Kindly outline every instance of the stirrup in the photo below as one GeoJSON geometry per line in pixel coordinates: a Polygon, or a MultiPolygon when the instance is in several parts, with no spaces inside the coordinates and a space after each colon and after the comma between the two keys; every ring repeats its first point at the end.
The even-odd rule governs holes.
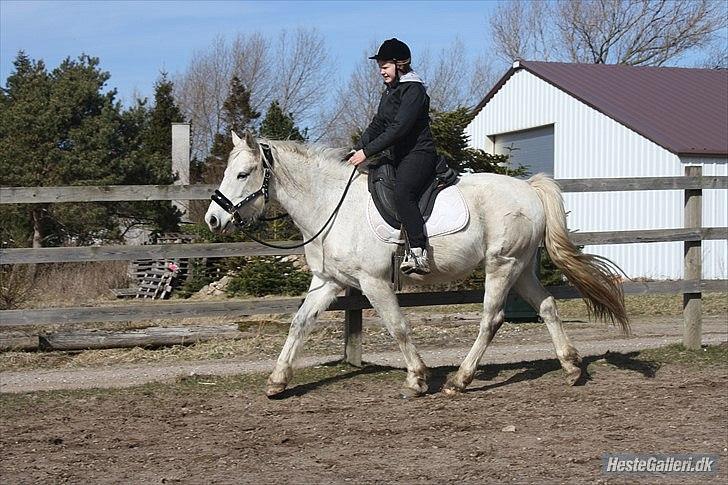
{"type": "Polygon", "coordinates": [[[418,248],[412,248],[407,252],[406,259],[400,264],[400,269],[404,274],[408,275],[413,273],[422,275],[429,274],[430,272],[427,250],[418,248]]]}

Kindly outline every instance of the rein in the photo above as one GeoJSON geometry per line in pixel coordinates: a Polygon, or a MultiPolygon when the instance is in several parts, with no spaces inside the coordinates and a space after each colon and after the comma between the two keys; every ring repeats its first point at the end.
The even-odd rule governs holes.
{"type": "MultiPolygon", "coordinates": [[[[269,185],[272,174],[272,168],[274,159],[271,152],[270,145],[264,143],[260,143],[263,153],[262,160],[264,167],[264,175],[261,187],[256,191],[249,195],[237,204],[233,204],[223,193],[216,189],[210,200],[216,203],[224,210],[233,216],[233,223],[244,235],[258,243],[271,248],[280,249],[293,249],[302,247],[316,239],[323,232],[333,219],[340,209],[344,201],[358,167],[354,167],[340,200],[330,216],[318,232],[313,236],[307,240],[297,244],[288,246],[275,245],[261,240],[244,230],[245,224],[237,211],[244,206],[263,194],[266,204],[269,199],[269,185]]],[[[268,221],[275,220],[288,216],[286,214],[270,218],[260,218],[257,220],[268,221]]],[[[352,152],[344,158],[346,160],[354,153],[352,152]]]]}

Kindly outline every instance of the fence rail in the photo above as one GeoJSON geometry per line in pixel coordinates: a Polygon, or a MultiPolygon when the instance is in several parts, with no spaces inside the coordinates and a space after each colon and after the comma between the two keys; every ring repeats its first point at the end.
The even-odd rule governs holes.
{"type": "MultiPolygon", "coordinates": [[[[295,313],[303,301],[302,297],[214,302],[165,302],[111,306],[55,308],[28,310],[8,310],[0,312],[0,327],[16,327],[40,325],[98,322],[117,322],[206,317],[240,317],[262,314],[288,314],[295,313]]],[[[625,294],[672,294],[684,292],[692,293],[728,291],[728,280],[692,281],[630,282],[622,285],[625,294]]],[[[461,291],[403,293],[397,294],[401,307],[431,306],[482,303],[484,295],[484,290],[459,290],[461,291]]],[[[365,295],[341,295],[329,306],[328,311],[358,311],[372,307],[365,295]]],[[[581,298],[579,292],[572,286],[550,286],[548,290],[556,299],[568,299],[581,298]]]]}
{"type": "MultiPolygon", "coordinates": [[[[209,200],[210,194],[219,187],[212,185],[142,185],[120,186],[77,186],[55,187],[0,187],[0,204],[82,202],[139,201],[168,200],[209,200]]],[[[723,189],[728,188],[728,176],[685,176],[681,177],[663,177],[570,179],[561,179],[557,181],[563,192],[591,192],[614,191],[654,190],[723,189]]]]}
{"type": "MultiPolygon", "coordinates": [[[[701,227],[702,189],[728,189],[728,176],[702,176],[700,167],[686,167],[686,177],[592,179],[557,179],[563,192],[593,192],[649,190],[683,190],[685,194],[685,228],[573,233],[570,238],[577,245],[614,244],[683,241],[685,246],[685,281],[631,282],[622,285],[626,294],[662,293],[684,293],[685,345],[696,349],[700,344],[701,293],[705,291],[728,291],[728,280],[701,281],[701,240],[728,239],[728,227],[701,227]]],[[[0,311],[0,327],[23,326],[43,324],[113,321],[126,321],[223,315],[248,315],[264,313],[292,313],[301,305],[302,298],[248,301],[164,303],[120,306],[0,311]]],[[[214,244],[190,244],[64,248],[10,249],[0,250],[0,264],[69,262],[204,257],[255,256],[302,254],[302,250],[282,250],[266,248],[254,243],[218,243],[214,244]]],[[[204,200],[217,187],[209,185],[173,185],[167,186],[45,187],[0,187],[0,204],[174,200],[204,200]]],[[[370,307],[365,297],[352,291],[336,300],[329,309],[347,311],[346,359],[353,363],[361,362],[361,309],[370,307]]],[[[405,293],[398,295],[402,306],[435,305],[482,302],[483,291],[461,291],[457,292],[405,293]]],[[[575,298],[580,296],[573,287],[550,287],[555,298],[575,298]]]]}
{"type": "MultiPolygon", "coordinates": [[[[275,256],[304,254],[302,249],[282,249],[268,248],[252,242],[238,242],[240,243],[176,244],[129,246],[120,245],[112,246],[42,248],[21,248],[0,250],[0,264],[18,264],[126,260],[149,259],[251,256],[275,256]]],[[[728,239],[728,227],[685,229],[673,229],[571,233],[570,238],[576,245],[617,244],[680,241],[693,241],[723,239],[728,239]]],[[[302,241],[281,242],[292,245],[302,241]]]]}

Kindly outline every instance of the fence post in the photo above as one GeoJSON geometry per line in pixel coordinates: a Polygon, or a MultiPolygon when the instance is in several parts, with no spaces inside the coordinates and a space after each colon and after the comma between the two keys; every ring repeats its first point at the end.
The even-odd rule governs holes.
{"type": "MultiPolygon", "coordinates": [[[[344,331],[345,347],[344,360],[349,364],[360,368],[362,364],[362,309],[357,310],[345,310],[345,326],[344,331]]],[[[363,294],[358,289],[349,287],[346,291],[346,296],[360,296],[363,294]]]]}
{"type": "MultiPolygon", "coordinates": [[[[702,316],[702,294],[699,287],[696,293],[683,292],[684,336],[683,343],[686,348],[697,349],[701,348],[702,316]]],[[[688,281],[697,281],[702,284],[702,241],[684,241],[684,271],[683,280],[688,281]]],[[[686,228],[702,228],[702,189],[686,189],[684,197],[684,223],[686,228]]],[[[702,176],[702,166],[686,166],[685,171],[685,176],[702,176]]]]}
{"type": "MultiPolygon", "coordinates": [[[[190,181],[190,130],[191,128],[189,123],[172,123],[172,174],[178,176],[174,183],[176,185],[189,185],[190,181]]],[[[178,201],[176,200],[171,203],[178,208],[183,213],[182,220],[186,222],[190,221],[188,213],[189,211],[189,201],[178,201]]]]}

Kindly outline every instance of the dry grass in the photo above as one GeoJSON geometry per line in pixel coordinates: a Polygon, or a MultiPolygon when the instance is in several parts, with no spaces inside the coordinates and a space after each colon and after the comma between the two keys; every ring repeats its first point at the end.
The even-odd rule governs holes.
{"type": "Polygon", "coordinates": [[[42,308],[87,305],[116,299],[109,291],[113,288],[129,287],[128,263],[123,261],[104,261],[98,262],[36,264],[33,269],[28,265],[15,265],[11,267],[3,267],[2,276],[2,290],[0,296],[4,309],[19,308],[42,308]]]}

